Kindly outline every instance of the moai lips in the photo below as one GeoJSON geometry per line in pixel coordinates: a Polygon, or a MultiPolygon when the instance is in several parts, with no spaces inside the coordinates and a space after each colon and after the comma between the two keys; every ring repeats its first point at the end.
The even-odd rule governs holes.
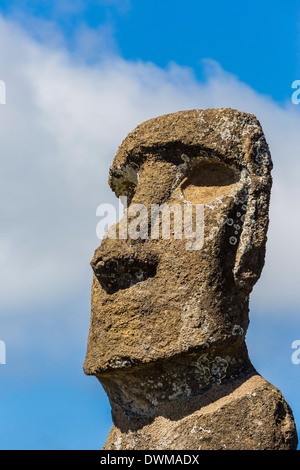
{"type": "MultiPolygon", "coordinates": [[[[108,395],[112,408],[114,424],[106,444],[105,449],[193,449],[197,448],[290,449],[298,444],[292,412],[279,391],[256,373],[249,359],[245,341],[249,318],[249,295],[263,268],[267,235],[272,163],[269,150],[261,127],[255,116],[229,109],[184,111],[152,119],[138,126],[122,143],[110,169],[109,184],[118,197],[127,196],[128,208],[115,230],[117,237],[105,236],[91,263],[94,273],[92,292],[92,314],[84,372],[98,378],[108,395]],[[194,212],[191,221],[194,228],[202,224],[201,238],[193,240],[177,235],[178,224],[193,207],[202,209],[203,220],[199,221],[194,212]],[[163,230],[154,230],[153,209],[163,208],[172,212],[166,237],[163,230]],[[140,237],[130,236],[130,224],[135,222],[136,208],[140,208],[140,237]]],[[[159,227],[164,224],[161,217],[159,227]]]]}

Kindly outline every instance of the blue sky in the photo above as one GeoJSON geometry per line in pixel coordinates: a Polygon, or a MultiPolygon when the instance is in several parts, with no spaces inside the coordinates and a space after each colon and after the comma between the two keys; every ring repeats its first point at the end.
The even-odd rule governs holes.
{"type": "Polygon", "coordinates": [[[196,0],[190,0],[183,5],[182,2],[152,1],[150,6],[145,2],[134,0],[125,0],[61,1],[26,1],[2,0],[0,9],[7,15],[12,15],[27,26],[33,18],[53,23],[64,36],[70,50],[74,50],[78,29],[84,25],[95,30],[105,27],[110,31],[112,42],[121,56],[128,60],[150,61],[161,67],[166,67],[170,61],[175,61],[178,65],[191,67],[198,78],[203,78],[201,67],[202,60],[208,58],[213,59],[222,65],[224,69],[238,76],[240,80],[250,84],[257,91],[271,96],[278,101],[290,98],[290,88],[291,76],[299,76],[299,54],[299,3],[295,1],[282,2],[278,1],[226,2],[222,0],[211,2],[200,2],[196,0]]]}
{"type": "Polygon", "coordinates": [[[274,160],[271,220],[265,270],[251,297],[250,325],[247,338],[250,357],[260,373],[280,389],[293,409],[297,424],[300,428],[300,367],[291,362],[291,342],[300,339],[298,245],[300,226],[297,216],[300,199],[298,187],[300,132],[300,107],[291,103],[292,81],[300,79],[300,7],[297,1],[203,2],[192,0],[186,2],[154,1],[150,3],[133,0],[71,1],[25,1],[2,0],[0,8],[0,79],[7,83],[7,104],[0,105],[1,173],[1,207],[0,258],[1,262],[0,339],[6,343],[6,365],[0,365],[0,449],[97,449],[103,445],[111,425],[110,408],[105,394],[95,378],[84,376],[82,369],[89,326],[91,272],[89,261],[99,242],[96,236],[96,207],[103,202],[116,202],[107,185],[108,169],[117,148],[127,133],[143,120],[162,114],[188,108],[234,107],[256,114],[262,123],[274,160]]]}

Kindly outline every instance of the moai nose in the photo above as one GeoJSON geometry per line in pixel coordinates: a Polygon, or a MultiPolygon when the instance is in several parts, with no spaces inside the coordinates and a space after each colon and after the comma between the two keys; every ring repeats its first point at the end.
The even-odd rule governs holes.
{"type": "Polygon", "coordinates": [[[108,294],[112,294],[121,289],[126,289],[150,277],[155,277],[157,266],[157,259],[141,259],[134,254],[131,256],[126,255],[122,256],[112,256],[104,261],[101,257],[92,264],[95,275],[102,287],[108,294]]]}

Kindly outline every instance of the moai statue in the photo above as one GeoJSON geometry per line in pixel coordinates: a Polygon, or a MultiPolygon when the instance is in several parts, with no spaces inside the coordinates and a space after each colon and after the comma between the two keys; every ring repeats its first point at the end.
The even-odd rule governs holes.
{"type": "Polygon", "coordinates": [[[91,262],[93,274],[91,322],[84,370],[87,375],[96,375],[108,395],[112,409],[113,425],[103,449],[163,450],[228,449],[259,450],[296,449],[297,435],[292,412],[279,390],[261,377],[250,362],[245,341],[249,318],[249,294],[260,276],[264,263],[270,193],[272,161],[262,128],[255,116],[230,109],[210,109],[178,112],[146,121],[130,133],[119,148],[110,170],[109,183],[116,196],[127,198],[127,208],[121,221],[109,229],[91,262]],[[178,213],[182,217],[190,212],[193,230],[179,231],[178,213]],[[169,210],[169,232],[165,227],[169,210]],[[197,221],[197,208],[201,216],[197,221]]]}

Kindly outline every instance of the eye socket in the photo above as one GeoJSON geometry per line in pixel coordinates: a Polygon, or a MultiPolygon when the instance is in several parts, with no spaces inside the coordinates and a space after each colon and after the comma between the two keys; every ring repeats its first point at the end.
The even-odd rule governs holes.
{"type": "Polygon", "coordinates": [[[184,199],[192,203],[207,203],[218,197],[229,194],[233,191],[235,185],[240,179],[240,175],[238,171],[233,169],[227,165],[217,162],[202,162],[193,168],[190,175],[181,183],[180,189],[184,197],[184,199]]]}

